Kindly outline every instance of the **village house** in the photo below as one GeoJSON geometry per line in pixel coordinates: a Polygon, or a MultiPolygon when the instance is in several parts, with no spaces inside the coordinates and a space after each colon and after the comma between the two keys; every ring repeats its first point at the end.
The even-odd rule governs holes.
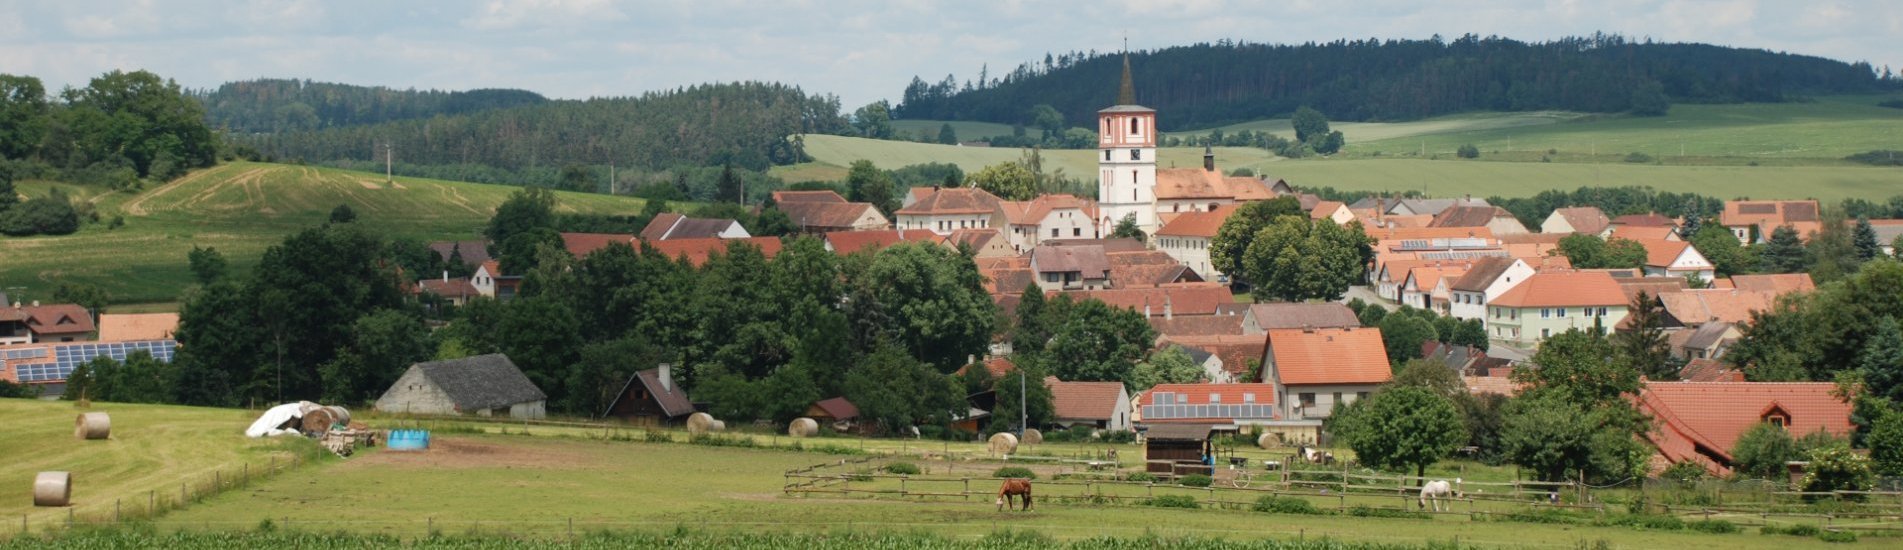
{"type": "Polygon", "coordinates": [[[500,416],[524,419],[540,419],[546,416],[546,395],[527,378],[507,356],[499,353],[449,360],[413,364],[376,402],[375,407],[380,412],[398,414],[500,416]]]}
{"type": "Polygon", "coordinates": [[[1675,231],[1679,229],[1680,223],[1676,220],[1654,212],[1644,214],[1631,214],[1614,217],[1610,222],[1611,227],[1652,227],[1665,228],[1675,231]]]}
{"type": "Polygon", "coordinates": [[[1809,292],[1815,290],[1815,283],[1808,273],[1794,273],[1790,274],[1741,274],[1717,281],[1713,288],[1732,288],[1745,291],[1769,292],[1776,296],[1782,296],[1786,294],[1809,292]]]}
{"type": "MultiPolygon", "coordinates": [[[[1206,316],[1219,314],[1225,306],[1236,306],[1233,296],[1225,285],[1213,283],[1195,283],[1143,288],[1121,288],[1062,292],[1074,300],[1097,299],[1112,307],[1127,309],[1139,312],[1146,316],[1160,316],[1167,319],[1179,316],[1206,316]]],[[[1058,293],[1048,293],[1054,297],[1058,293]]]]}
{"type": "Polygon", "coordinates": [[[1357,218],[1356,214],[1348,208],[1346,204],[1338,201],[1320,201],[1314,208],[1309,210],[1309,216],[1312,221],[1326,220],[1338,225],[1346,225],[1357,218]]]}
{"type": "Polygon", "coordinates": [[[686,260],[695,267],[703,266],[714,253],[727,254],[736,247],[751,247],[759,250],[763,256],[770,260],[782,250],[783,244],[779,237],[751,237],[734,239],[716,238],[702,238],[672,239],[661,241],[649,241],[645,243],[666,257],[686,260]]]}
{"type": "Polygon", "coordinates": [[[1636,241],[1646,249],[1647,256],[1642,267],[1646,277],[1674,277],[1687,278],[1696,277],[1698,281],[1709,283],[1716,277],[1715,267],[1694,247],[1688,242],[1681,241],[1645,239],[1636,241]]]}
{"type": "Polygon", "coordinates": [[[1000,199],[985,190],[973,187],[936,189],[924,195],[916,201],[903,207],[895,213],[897,220],[897,230],[927,230],[944,237],[959,229],[992,227],[992,221],[999,211],[1000,199]]]}
{"type": "Polygon", "coordinates": [[[1443,315],[1447,314],[1450,307],[1451,295],[1450,282],[1462,276],[1470,269],[1472,261],[1457,261],[1443,262],[1437,261],[1431,264],[1411,268],[1403,279],[1399,291],[1401,305],[1430,310],[1443,315]]]}
{"type": "Polygon", "coordinates": [[[852,430],[860,417],[859,408],[844,397],[836,397],[818,401],[811,405],[801,415],[810,418],[822,425],[829,426],[836,432],[847,432],[852,430]]]}
{"type": "Polygon", "coordinates": [[[1489,229],[1493,235],[1503,236],[1529,233],[1522,223],[1511,213],[1503,208],[1492,206],[1455,206],[1446,209],[1435,215],[1427,227],[1440,228],[1453,228],[1484,227],[1489,229]]]}
{"type": "Polygon", "coordinates": [[[744,239],[752,236],[737,221],[730,219],[712,219],[690,218],[680,214],[668,212],[656,215],[638,235],[643,241],[656,242],[677,239],[744,239]]]}
{"type": "Polygon", "coordinates": [[[1688,289],[1676,292],[1661,293],[1656,296],[1664,311],[1663,325],[1668,328],[1688,327],[1695,328],[1707,323],[1723,322],[1741,326],[1750,323],[1752,313],[1770,310],[1775,304],[1776,296],[1773,292],[1739,290],[1735,289],[1688,289]]]}
{"type": "Polygon", "coordinates": [[[1488,303],[1487,325],[1490,339],[1531,347],[1552,336],[1571,330],[1603,330],[1609,333],[1625,319],[1628,309],[1624,293],[1609,273],[1601,271],[1549,272],[1535,273],[1488,303]]]}
{"type": "Polygon", "coordinates": [[[1656,420],[1657,428],[1644,436],[1654,449],[1652,469],[1655,473],[1670,464],[1689,462],[1703,467],[1715,475],[1728,475],[1733,465],[1732,450],[1745,431],[1761,422],[1781,426],[1795,438],[1821,430],[1838,437],[1845,437],[1851,430],[1850,405],[1834,396],[1835,384],[1826,382],[1782,383],[1746,382],[1655,382],[1646,385],[1637,399],[1640,410],[1656,420]]]}
{"type": "Polygon", "coordinates": [[[1449,285],[1451,303],[1447,315],[1464,320],[1488,320],[1487,307],[1490,302],[1535,273],[1536,269],[1525,260],[1505,257],[1489,257],[1475,260],[1466,271],[1449,285]]]}
{"type": "Polygon", "coordinates": [[[55,304],[41,305],[38,301],[27,305],[15,303],[10,306],[0,303],[0,345],[58,342],[92,341],[96,325],[90,313],[83,307],[73,304],[55,304]]]}
{"type": "Polygon", "coordinates": [[[677,424],[696,411],[685,390],[672,378],[672,365],[664,363],[655,368],[639,371],[630,377],[603,414],[603,418],[614,418],[632,424],[646,426],[663,426],[677,424]]]}
{"type": "Polygon", "coordinates": [[[1766,242],[1775,229],[1782,226],[1790,226],[1795,230],[1800,239],[1808,240],[1810,235],[1821,228],[1820,208],[1816,200],[1779,201],[1775,200],[1734,200],[1725,202],[1725,208],[1720,217],[1720,224],[1730,230],[1742,245],[1766,242]]]}
{"type": "Polygon", "coordinates": [[[1066,382],[1048,376],[1044,381],[1051,393],[1053,410],[1051,425],[1066,429],[1077,426],[1088,426],[1098,431],[1130,431],[1132,427],[1132,403],[1130,395],[1121,382],[1066,382]]]}
{"type": "Polygon", "coordinates": [[[1145,319],[1159,335],[1168,337],[1193,336],[1243,335],[1245,318],[1243,314],[1220,311],[1216,314],[1203,316],[1173,316],[1167,318],[1156,314],[1145,319]]]}
{"type": "Polygon", "coordinates": [[[1388,216],[1437,216],[1449,209],[1456,207],[1485,207],[1492,206],[1486,200],[1469,197],[1457,198],[1434,199],[1424,198],[1403,198],[1393,200],[1382,214],[1388,216]]]}
{"type": "MultiPolygon", "coordinates": [[[[1178,213],[1208,211],[1222,206],[1276,198],[1276,194],[1262,179],[1242,176],[1226,176],[1216,169],[1214,153],[1206,147],[1202,169],[1156,169],[1155,203],[1154,208],[1159,223],[1168,217],[1178,213]]],[[[1158,226],[1151,226],[1149,232],[1153,233],[1158,226]]]]}
{"type": "Polygon", "coordinates": [[[975,258],[995,258],[1016,256],[1019,252],[1011,246],[1008,239],[996,228],[983,228],[979,229],[962,229],[954,231],[945,241],[949,246],[961,247],[972,252],[975,258]]]}
{"type": "Polygon", "coordinates": [[[1883,254],[1887,256],[1896,256],[1894,245],[1899,238],[1903,238],[1903,219],[1868,219],[1871,225],[1883,254]]]}
{"type": "Polygon", "coordinates": [[[1598,207],[1587,206],[1583,207],[1556,208],[1541,224],[1540,232],[1550,234],[1583,234],[1604,237],[1611,224],[1611,220],[1598,207]]]}
{"type": "Polygon", "coordinates": [[[1136,399],[1136,420],[1145,425],[1192,424],[1211,424],[1232,430],[1241,426],[1265,426],[1276,422],[1275,392],[1272,385],[1256,383],[1223,384],[1198,383],[1194,384],[1159,384],[1139,394],[1136,399]]]}
{"type": "Polygon", "coordinates": [[[1243,315],[1242,326],[1243,334],[1260,335],[1272,330],[1315,328],[1349,328],[1362,326],[1352,309],[1339,302],[1295,303],[1273,303],[1251,304],[1243,315]]]}
{"type": "Polygon", "coordinates": [[[1281,329],[1268,331],[1266,350],[1261,361],[1262,381],[1272,385],[1284,419],[1310,421],[1317,425],[1332,414],[1335,408],[1366,397],[1392,378],[1392,372],[1380,330],[1374,327],[1357,328],[1281,329]]]}
{"type": "Polygon", "coordinates": [[[849,202],[832,190],[812,191],[776,191],[772,193],[775,207],[787,215],[790,220],[799,227],[801,233],[816,234],[838,231],[879,230],[891,227],[891,221],[871,203],[859,202],[849,202]]]}
{"type": "Polygon", "coordinates": [[[896,230],[887,230],[864,230],[831,232],[823,235],[822,240],[827,250],[842,256],[862,251],[876,251],[902,242],[921,241],[944,245],[947,238],[932,231],[919,229],[913,230],[900,229],[896,230]]]}
{"type": "Polygon", "coordinates": [[[1259,365],[1266,342],[1262,335],[1160,335],[1152,347],[1159,350],[1174,346],[1180,346],[1194,355],[1205,353],[1210,356],[1199,359],[1198,363],[1204,367],[1206,381],[1217,383],[1254,382],[1260,378],[1260,373],[1250,373],[1252,363],[1259,365]]]}
{"type": "Polygon", "coordinates": [[[1013,249],[1021,252],[1035,248],[1042,241],[1048,239],[1100,238],[1100,234],[1095,221],[1097,210],[1095,202],[1065,194],[1040,196],[1030,201],[998,201],[998,210],[990,224],[991,227],[1004,230],[1007,240],[1013,249]]]}
{"type": "Polygon", "coordinates": [[[1228,217],[1237,209],[1233,206],[1221,206],[1207,211],[1183,213],[1174,216],[1155,233],[1154,240],[1156,248],[1182,264],[1191,268],[1204,275],[1220,282],[1228,282],[1229,276],[1213,269],[1210,263],[1210,243],[1228,217]]]}
{"type": "Polygon", "coordinates": [[[1708,358],[1690,359],[1680,370],[1678,374],[1679,380],[1686,382],[1745,382],[1746,378],[1743,372],[1721,360],[1708,358]]]}
{"type": "Polygon", "coordinates": [[[1207,282],[1205,278],[1194,269],[1181,264],[1164,252],[1152,250],[1141,250],[1128,252],[1106,252],[1110,267],[1110,283],[1113,288],[1132,288],[1155,287],[1207,282]]]}
{"type": "Polygon", "coordinates": [[[498,261],[492,260],[480,265],[469,280],[479,295],[501,301],[508,301],[513,299],[522,280],[522,276],[506,276],[501,274],[498,261]]]}
{"type": "Polygon", "coordinates": [[[1032,251],[1030,267],[1039,286],[1046,291],[1077,290],[1096,290],[1110,287],[1110,262],[1101,246],[1062,246],[1058,247],[1039,247],[1032,251]]]}
{"type": "Polygon", "coordinates": [[[1705,323],[1693,329],[1674,331],[1668,337],[1668,345],[1673,356],[1684,360],[1703,359],[1719,359],[1742,335],[1738,325],[1728,322],[1719,321],[1705,323]]]}
{"type": "Polygon", "coordinates": [[[429,243],[428,247],[444,262],[460,261],[463,266],[472,271],[484,263],[493,259],[487,251],[487,241],[481,240],[465,240],[463,241],[441,241],[429,243]]]}
{"type": "Polygon", "coordinates": [[[124,361],[133,353],[144,352],[160,363],[171,363],[176,354],[178,343],[170,338],[151,340],[97,342],[85,341],[0,345],[0,379],[12,383],[29,385],[37,390],[42,398],[56,398],[64,393],[66,380],[75,370],[99,357],[107,357],[117,361],[124,361]]]}

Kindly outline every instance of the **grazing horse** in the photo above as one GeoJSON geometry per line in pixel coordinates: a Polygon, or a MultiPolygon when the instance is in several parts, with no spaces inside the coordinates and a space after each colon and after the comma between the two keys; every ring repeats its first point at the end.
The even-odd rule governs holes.
{"type": "Polygon", "coordinates": [[[1298,449],[1299,454],[1304,461],[1314,464],[1332,464],[1334,458],[1332,454],[1306,445],[1301,445],[1298,449]]]}
{"type": "Polygon", "coordinates": [[[1009,478],[1002,483],[997,499],[998,510],[1002,511],[1013,504],[1012,497],[1017,496],[1022,496],[1022,511],[1028,511],[1032,506],[1032,489],[1030,480],[1018,478],[1009,478]]]}
{"type": "MultiPolygon", "coordinates": [[[[1425,509],[1429,500],[1433,501],[1433,511],[1442,512],[1442,499],[1459,498],[1458,494],[1454,492],[1453,485],[1446,480],[1436,480],[1424,483],[1420,491],[1419,508],[1425,509]]],[[[1458,477],[1454,482],[1459,482],[1458,477]]]]}

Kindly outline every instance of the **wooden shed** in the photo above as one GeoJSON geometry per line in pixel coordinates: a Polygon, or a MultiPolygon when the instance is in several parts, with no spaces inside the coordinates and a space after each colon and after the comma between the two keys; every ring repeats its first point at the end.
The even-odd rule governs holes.
{"type": "Polygon", "coordinates": [[[673,424],[681,421],[694,412],[694,407],[684,390],[672,378],[672,365],[663,364],[656,368],[640,371],[632,375],[605,412],[603,417],[616,418],[638,425],[657,426],[673,424]]]}
{"type": "Polygon", "coordinates": [[[1147,472],[1172,475],[1182,471],[1186,467],[1191,470],[1206,471],[1211,468],[1205,464],[1205,457],[1213,461],[1214,450],[1211,446],[1210,435],[1214,428],[1210,424],[1165,423],[1149,425],[1144,433],[1147,472]]]}
{"type": "Polygon", "coordinates": [[[859,411],[855,405],[843,397],[835,397],[828,399],[822,400],[810,405],[803,415],[822,423],[834,425],[836,430],[844,430],[857,420],[859,416],[859,411]]]}

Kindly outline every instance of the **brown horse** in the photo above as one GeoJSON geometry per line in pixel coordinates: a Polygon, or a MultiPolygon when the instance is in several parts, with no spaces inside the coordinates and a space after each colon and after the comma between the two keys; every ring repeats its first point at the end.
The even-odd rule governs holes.
{"type": "Polygon", "coordinates": [[[997,500],[998,510],[1002,511],[1012,505],[1012,497],[1022,495],[1022,511],[1028,511],[1032,506],[1032,490],[1030,480],[1018,478],[1005,479],[1000,488],[997,500]]]}

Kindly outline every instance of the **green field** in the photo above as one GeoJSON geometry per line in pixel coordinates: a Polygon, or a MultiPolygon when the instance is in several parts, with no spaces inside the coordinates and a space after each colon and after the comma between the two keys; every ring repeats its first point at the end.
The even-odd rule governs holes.
{"type": "MultiPolygon", "coordinates": [[[[871,160],[881,168],[894,169],[909,165],[935,162],[957,164],[969,174],[990,165],[1019,160],[1025,150],[1014,148],[966,147],[823,135],[806,135],[804,139],[807,153],[815,158],[817,164],[844,168],[857,160],[871,160]]],[[[1061,169],[1067,176],[1093,181],[1097,172],[1097,150],[1042,150],[1046,173],[1061,169]]],[[[1227,172],[1244,166],[1259,170],[1275,160],[1274,155],[1262,149],[1238,147],[1215,148],[1218,166],[1227,172]]],[[[1199,147],[1161,148],[1159,167],[1193,168],[1202,166],[1203,149],[1199,147]]]]}
{"type": "MultiPolygon", "coordinates": [[[[1012,125],[996,123],[971,121],[907,120],[892,120],[891,125],[896,134],[924,135],[935,140],[943,124],[951,124],[958,140],[966,142],[986,140],[992,137],[1015,135],[1012,125]]],[[[1039,132],[1040,130],[1026,130],[1032,132],[1039,132]]]]}
{"type": "Polygon", "coordinates": [[[1434,196],[1529,196],[1548,189],[1571,190],[1584,186],[1646,185],[1662,191],[1699,193],[1724,198],[1815,198],[1833,204],[1846,197],[1859,197],[1877,201],[1903,193],[1903,169],[1854,166],[1689,166],[1606,163],[1597,164],[1492,162],[1453,159],[1449,156],[1439,160],[1399,159],[1338,159],[1283,161],[1258,172],[1282,178],[1299,187],[1331,187],[1344,190],[1392,191],[1415,190],[1434,196]]]}
{"type": "MultiPolygon", "coordinates": [[[[0,239],[0,288],[25,287],[9,292],[16,298],[51,300],[51,291],[64,281],[97,284],[112,293],[116,303],[173,302],[191,280],[185,257],[193,246],[214,247],[225,254],[235,270],[245,272],[267,248],[293,232],[324,223],[333,207],[348,203],[358,216],[356,222],[385,235],[430,239],[474,238],[494,210],[516,187],[397,177],[395,186],[387,186],[380,175],[314,167],[238,162],[194,172],[176,181],[135,194],[103,193],[80,186],[59,185],[75,197],[88,197],[103,220],[123,214],[126,226],[113,230],[104,223],[85,224],[77,234],[64,236],[0,239]]],[[[634,198],[560,192],[558,211],[629,214],[638,212],[644,202],[634,198]]],[[[55,184],[26,181],[20,189],[28,195],[40,195],[55,184]]]]}

